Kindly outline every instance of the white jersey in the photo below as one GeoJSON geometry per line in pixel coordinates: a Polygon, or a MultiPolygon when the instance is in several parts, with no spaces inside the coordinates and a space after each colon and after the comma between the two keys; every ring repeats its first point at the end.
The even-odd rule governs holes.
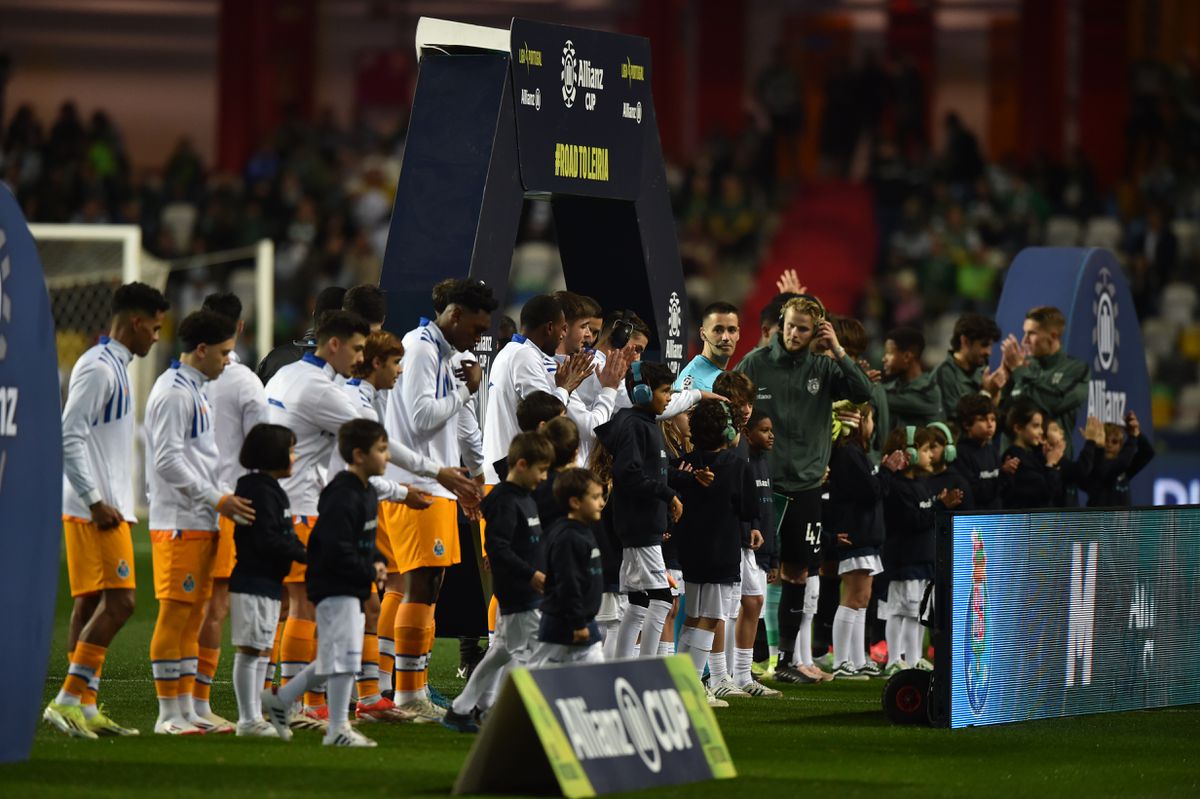
{"type": "Polygon", "coordinates": [[[133,483],[133,449],[135,433],[135,407],[127,367],[134,357],[129,349],[119,342],[104,336],[78,359],[72,370],[65,407],[62,413],[62,439],[64,476],[62,513],[90,521],[90,505],[102,501],[116,508],[128,522],[136,522],[133,483]]]}
{"type": "MultiPolygon", "coordinates": [[[[292,513],[298,516],[316,516],[319,494],[325,484],[326,473],[341,425],[356,418],[378,419],[373,412],[366,414],[350,398],[345,387],[337,385],[333,368],[313,353],[306,353],[301,360],[284,366],[271,378],[266,387],[270,422],[289,427],[297,437],[296,459],[291,476],[279,481],[288,495],[292,513]]],[[[437,464],[404,447],[395,441],[389,441],[389,456],[392,462],[404,465],[421,475],[435,475],[439,468],[437,464]]]]}
{"type": "Polygon", "coordinates": [[[206,391],[214,413],[214,426],[219,454],[218,483],[223,493],[232,493],[239,478],[248,471],[240,465],[240,452],[246,436],[256,424],[267,422],[268,418],[265,390],[257,375],[239,360],[235,353],[230,353],[230,361],[218,379],[208,383],[206,391]]]}
{"type": "Polygon", "coordinates": [[[156,380],[150,393],[145,414],[147,478],[150,510],[149,527],[153,530],[217,530],[217,504],[223,495],[218,485],[219,452],[214,427],[215,415],[206,394],[208,379],[196,369],[176,361],[156,380]]]}
{"type": "MultiPolygon", "coordinates": [[[[595,350],[593,360],[594,370],[572,394],[572,404],[568,404],[568,414],[576,422],[579,429],[580,443],[577,464],[586,468],[595,444],[594,428],[608,419],[593,422],[589,429],[577,418],[580,406],[594,408],[609,390],[602,387],[597,374],[604,369],[607,363],[607,356],[602,350],[595,350]]],[[[663,414],[657,417],[657,421],[662,421],[687,412],[701,400],[701,392],[697,389],[685,389],[674,394],[663,414]]],[[[615,393],[609,417],[621,409],[633,406],[627,390],[623,384],[615,393]]]]}
{"type": "Polygon", "coordinates": [[[517,422],[516,411],[519,401],[536,391],[544,391],[555,395],[567,406],[571,398],[566,389],[556,386],[554,376],[559,365],[554,357],[546,355],[537,345],[520,335],[514,335],[510,343],[502,348],[493,360],[488,378],[488,405],[483,432],[484,475],[486,485],[494,485],[500,482],[493,464],[507,456],[509,446],[520,430],[517,422]]]}
{"type": "MultiPolygon", "coordinates": [[[[593,358],[593,371],[571,395],[567,407],[567,415],[577,426],[580,442],[577,454],[576,465],[586,468],[595,442],[595,428],[607,422],[615,411],[620,394],[625,393],[624,389],[618,390],[601,386],[597,373],[605,367],[607,359],[603,352],[597,350],[592,352],[593,358]],[[590,383],[589,390],[584,391],[584,385],[590,383]]],[[[568,356],[558,356],[560,367],[568,356]]]]}
{"type": "MultiPolygon", "coordinates": [[[[466,354],[457,352],[446,340],[436,322],[423,319],[421,325],[405,334],[402,340],[404,351],[401,373],[389,399],[385,417],[385,425],[391,437],[433,461],[457,467],[462,460],[460,438],[461,414],[472,412],[468,406],[471,396],[469,389],[453,373],[466,354]]],[[[426,493],[445,498],[455,498],[453,494],[434,480],[402,468],[394,474],[393,479],[410,484],[426,493]]]]}

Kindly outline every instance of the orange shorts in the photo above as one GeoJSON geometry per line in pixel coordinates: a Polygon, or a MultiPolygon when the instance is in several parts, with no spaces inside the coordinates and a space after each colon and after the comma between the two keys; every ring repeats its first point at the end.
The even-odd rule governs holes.
{"type": "MultiPolygon", "coordinates": [[[[318,516],[293,516],[293,520],[295,532],[300,541],[307,547],[307,544],[317,520],[318,516]]],[[[284,584],[301,584],[305,582],[306,574],[306,564],[293,561],[290,571],[284,580],[284,584]]]]}
{"type": "Polygon", "coordinates": [[[182,530],[151,530],[152,558],[156,599],[161,600],[170,600],[188,603],[205,602],[211,594],[213,566],[217,549],[218,531],[182,530]]]}
{"type": "Polygon", "coordinates": [[[399,503],[385,503],[386,524],[393,553],[399,572],[403,573],[424,567],[447,568],[461,561],[458,531],[458,509],[456,500],[433,496],[431,506],[423,510],[416,510],[399,503]]]}
{"type": "MultiPolygon", "coordinates": [[[[480,534],[481,556],[486,559],[486,522],[481,513],[478,523],[480,534]]],[[[495,485],[485,485],[483,488],[483,495],[485,499],[495,487],[495,485]]]]}
{"type": "Polygon", "coordinates": [[[387,527],[388,513],[388,506],[394,506],[400,503],[382,502],[378,503],[377,520],[377,530],[376,547],[384,557],[386,562],[386,569],[388,574],[394,574],[399,573],[399,568],[394,555],[387,527]]]}
{"type": "Polygon", "coordinates": [[[64,515],[63,522],[71,595],[75,597],[93,594],[108,589],[134,589],[136,585],[134,570],[134,557],[130,524],[124,522],[112,529],[100,531],[91,520],[64,515]]]}
{"type": "Polygon", "coordinates": [[[229,580],[236,561],[234,538],[235,522],[227,517],[219,516],[219,537],[212,572],[213,579],[229,580]]]}

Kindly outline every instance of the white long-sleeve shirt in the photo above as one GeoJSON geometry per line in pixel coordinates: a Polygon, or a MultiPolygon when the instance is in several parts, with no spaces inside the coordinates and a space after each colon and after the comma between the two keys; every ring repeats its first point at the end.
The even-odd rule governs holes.
{"type": "Polygon", "coordinates": [[[209,379],[195,369],[176,360],[156,381],[150,393],[144,418],[147,441],[147,481],[149,490],[150,530],[217,530],[217,505],[223,494],[218,484],[219,452],[214,427],[215,415],[206,394],[209,379]]]}
{"type": "Polygon", "coordinates": [[[240,452],[246,436],[256,424],[268,422],[268,416],[265,390],[257,375],[237,358],[236,353],[230,353],[230,361],[218,379],[207,384],[206,392],[214,413],[214,427],[219,455],[218,482],[223,493],[232,493],[239,478],[247,472],[240,464],[240,452]]]}
{"type": "MultiPolygon", "coordinates": [[[[271,378],[266,387],[270,421],[287,426],[296,434],[296,459],[292,475],[279,481],[288,495],[293,515],[315,517],[320,492],[325,484],[325,474],[341,425],[355,418],[378,418],[372,413],[368,415],[352,402],[345,388],[334,382],[335,370],[322,359],[308,352],[301,360],[283,367],[271,378]]],[[[438,464],[405,447],[395,440],[389,440],[389,457],[391,461],[423,476],[434,476],[440,468],[438,464]]]]}
{"type": "MultiPolygon", "coordinates": [[[[372,384],[358,377],[337,383],[339,388],[345,392],[353,405],[357,408],[361,417],[376,421],[381,421],[389,391],[380,391],[372,384]]],[[[403,502],[408,496],[408,486],[381,476],[373,476],[368,479],[381,501],[403,502]]],[[[334,443],[326,475],[330,479],[348,466],[334,443]]],[[[398,469],[389,463],[388,469],[398,469]]]]}
{"type": "MultiPolygon", "coordinates": [[[[421,325],[405,334],[403,344],[402,372],[390,396],[385,416],[385,426],[392,437],[424,456],[439,463],[456,466],[463,460],[460,432],[469,433],[469,422],[462,417],[463,412],[472,413],[468,406],[471,396],[469,389],[455,377],[454,370],[469,354],[457,352],[446,340],[436,322],[423,319],[421,325]]],[[[394,475],[394,479],[414,486],[426,493],[445,498],[454,498],[453,494],[434,480],[401,467],[394,475]]]]}
{"type": "Polygon", "coordinates": [[[90,505],[102,501],[118,509],[128,522],[136,522],[133,481],[135,422],[135,407],[127,367],[134,355],[121,342],[104,337],[77,360],[72,370],[65,407],[62,413],[62,438],[64,475],[63,498],[63,514],[91,520],[90,505]]]}
{"type": "Polygon", "coordinates": [[[483,432],[483,449],[485,484],[494,485],[500,482],[493,464],[506,456],[512,440],[520,431],[515,411],[520,400],[536,391],[543,391],[556,395],[566,407],[570,401],[569,391],[556,386],[554,376],[558,367],[557,359],[544,353],[537,345],[520,335],[514,335],[510,344],[503,347],[493,360],[488,378],[488,403],[483,432]]]}

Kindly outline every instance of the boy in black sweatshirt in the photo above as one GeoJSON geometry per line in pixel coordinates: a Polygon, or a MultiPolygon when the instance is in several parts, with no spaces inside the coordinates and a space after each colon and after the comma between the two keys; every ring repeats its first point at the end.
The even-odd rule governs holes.
{"type": "Polygon", "coordinates": [[[677,521],[684,510],[675,490],[668,485],[668,457],[664,440],[656,418],[664,412],[672,397],[673,374],[664,364],[638,362],[631,366],[626,385],[634,407],[620,409],[610,421],[596,428],[597,439],[612,458],[612,485],[611,496],[613,525],[622,545],[620,591],[628,595],[629,604],[618,628],[615,654],[617,658],[631,657],[640,632],[642,657],[657,657],[662,630],[673,603],[661,545],[670,520],[677,521]]]}
{"type": "Polygon", "coordinates": [[[600,607],[603,585],[603,571],[600,554],[592,528],[599,520],[605,504],[601,485],[589,470],[573,468],[560,473],[555,483],[555,496],[568,515],[554,524],[547,535],[545,547],[546,575],[537,647],[531,660],[531,666],[542,666],[602,661],[601,632],[594,618],[600,607]]]}
{"type": "Polygon", "coordinates": [[[232,643],[236,647],[233,680],[239,713],[236,734],[240,737],[279,737],[274,727],[262,719],[261,700],[280,612],[283,580],[294,562],[306,562],[306,549],[295,534],[287,496],[277,480],[291,474],[296,438],[290,429],[279,425],[257,424],[245,437],[239,459],[242,466],[252,471],[239,479],[234,493],[250,502],[257,511],[252,524],[236,524],[234,531],[236,562],[229,580],[232,643]]]}
{"type": "Polygon", "coordinates": [[[383,474],[388,461],[388,436],[383,426],[373,420],[357,419],[343,424],[338,433],[338,451],[348,466],[322,490],[318,505],[319,517],[307,544],[307,597],[315,605],[318,637],[317,658],[279,690],[263,697],[263,706],[281,738],[290,740],[290,707],[311,686],[327,680],[329,723],[322,743],[335,746],[372,747],[377,744],[350,726],[348,718],[351,691],[361,664],[365,617],[361,606],[373,590],[376,573],[373,556],[375,551],[378,497],[369,479],[383,474]]]}
{"type": "Polygon", "coordinates": [[[1016,458],[1010,458],[1002,462],[996,437],[997,419],[995,409],[990,398],[982,394],[967,394],[960,399],[956,408],[956,416],[961,431],[956,446],[956,457],[950,468],[965,479],[971,490],[971,495],[975,510],[997,510],[1001,508],[1000,487],[1002,473],[1011,475],[1020,463],[1016,458]]]}
{"type": "Polygon", "coordinates": [[[1087,493],[1087,507],[1129,507],[1131,503],[1129,488],[1131,479],[1152,460],[1155,454],[1152,444],[1141,431],[1140,424],[1134,412],[1130,410],[1125,416],[1125,429],[1113,423],[1104,424],[1104,450],[1102,458],[1098,457],[1090,476],[1086,477],[1082,487],[1087,493]]]}
{"type": "Polygon", "coordinates": [[[1051,449],[1045,446],[1043,423],[1046,415],[1029,401],[1020,400],[1011,407],[1006,418],[1007,431],[1013,442],[1004,453],[1003,460],[1017,459],[1017,467],[1010,473],[1004,469],[1000,490],[1003,507],[1007,510],[1026,510],[1052,507],[1064,491],[1060,463],[1065,453],[1065,444],[1051,449]]]}
{"type": "Polygon", "coordinates": [[[485,655],[440,723],[458,732],[478,732],[477,714],[485,713],[494,700],[495,690],[510,660],[522,666],[528,663],[535,642],[539,621],[539,608],[545,580],[541,523],[533,492],[545,479],[555,455],[554,447],[545,435],[535,432],[525,432],[515,436],[508,449],[506,478],[481,502],[481,510],[487,523],[488,563],[493,579],[493,590],[499,604],[494,636],[485,655]]]}

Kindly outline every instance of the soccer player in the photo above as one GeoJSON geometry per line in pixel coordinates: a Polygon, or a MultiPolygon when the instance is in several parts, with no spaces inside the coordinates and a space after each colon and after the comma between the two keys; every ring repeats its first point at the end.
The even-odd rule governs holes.
{"type": "Polygon", "coordinates": [[[495,593],[500,603],[494,636],[485,655],[442,720],[444,726],[459,732],[478,732],[478,716],[489,709],[494,686],[510,662],[527,666],[535,644],[540,615],[538,610],[545,581],[541,523],[533,491],[545,480],[555,454],[551,441],[541,433],[531,432],[518,435],[509,447],[507,477],[483,501],[481,507],[488,524],[488,559],[495,593]]]}
{"type": "MultiPolygon", "coordinates": [[[[219,456],[218,481],[223,494],[233,494],[238,480],[246,471],[239,460],[245,437],[252,428],[267,419],[267,405],[263,386],[253,371],[239,361],[236,351],[230,351],[228,364],[219,378],[207,384],[206,391],[213,413],[213,424],[219,456]]],[[[224,720],[212,712],[210,701],[212,681],[219,664],[223,624],[229,612],[229,581],[234,565],[234,520],[223,516],[219,518],[219,537],[212,570],[212,593],[206,607],[200,633],[198,664],[193,695],[195,714],[220,725],[224,720]]],[[[241,300],[233,293],[219,293],[206,296],[202,308],[224,316],[236,323],[235,342],[244,330],[241,300]]]]}
{"type": "Polygon", "coordinates": [[[315,299],[312,321],[312,325],[299,340],[278,346],[265,356],[256,369],[256,374],[265,386],[282,367],[300,360],[304,354],[314,352],[316,347],[315,331],[324,312],[341,309],[347,291],[343,287],[329,286],[322,290],[315,299]]]}
{"type": "Polygon", "coordinates": [[[348,722],[349,701],[362,658],[361,646],[365,622],[362,605],[373,589],[375,573],[373,555],[375,548],[378,498],[370,478],[382,476],[389,459],[388,436],[382,425],[369,419],[351,419],[339,429],[337,440],[339,452],[348,465],[321,490],[316,521],[307,546],[307,597],[315,608],[318,641],[316,658],[280,690],[263,696],[264,708],[281,739],[291,740],[290,709],[308,687],[328,681],[329,723],[322,742],[327,746],[374,747],[377,743],[356,731],[348,722]]]}
{"type": "Polygon", "coordinates": [[[79,358],[72,369],[66,404],[62,412],[64,484],[63,489],[63,523],[70,587],[74,601],[68,635],[69,671],[59,693],[42,714],[46,722],[72,737],[94,738],[100,735],[137,735],[137,730],[123,727],[99,711],[96,700],[103,662],[112,640],[133,612],[135,581],[131,523],[136,523],[133,488],[135,413],[127,366],[136,357],[145,357],[158,338],[169,305],[159,291],[141,282],[120,286],[112,296],[110,332],[79,358]]]}
{"type": "MultiPolygon", "coordinates": [[[[1066,354],[1062,347],[1062,336],[1065,330],[1065,318],[1059,309],[1047,305],[1030,309],[1023,324],[1023,338],[1019,343],[1011,333],[1002,343],[1003,363],[1013,377],[1006,385],[1002,408],[1008,410],[1019,400],[1028,400],[1045,412],[1044,423],[1057,422],[1063,431],[1075,431],[1077,412],[1087,401],[1091,367],[1087,363],[1066,354]]],[[[1067,435],[1065,456],[1073,457],[1073,435],[1067,435]]]]}
{"type": "Polygon", "coordinates": [[[925,342],[924,335],[913,327],[900,327],[887,333],[883,358],[884,388],[887,398],[890,423],[893,428],[909,426],[924,426],[945,417],[940,389],[930,373],[923,372],[922,359],[925,342]]]}
{"type": "Polygon", "coordinates": [[[177,330],[183,354],[157,380],[149,395],[145,418],[152,555],[159,611],[149,649],[159,709],[154,733],[173,735],[234,732],[233,726],[223,719],[211,719],[195,713],[193,690],[197,674],[200,625],[212,586],[212,571],[218,540],[218,514],[253,522],[256,513],[248,500],[223,492],[218,478],[219,456],[214,428],[214,411],[207,398],[206,385],[221,376],[235,343],[236,322],[212,311],[201,310],[186,316],[177,330]]]}
{"type": "Polygon", "coordinates": [[[871,382],[842,347],[833,326],[825,319],[824,309],[815,299],[803,296],[790,299],[783,308],[783,325],[768,347],[752,352],[735,369],[747,373],[759,390],[755,406],[771,416],[776,438],[771,454],[773,486],[784,502],[779,524],[781,583],[779,615],[781,665],[776,670],[776,680],[794,683],[813,681],[791,666],[793,651],[800,652],[799,664],[811,659],[811,620],[816,611],[816,597],[806,589],[810,567],[818,561],[821,539],[821,488],[832,445],[832,402],[840,398],[862,403],[871,399],[871,382]],[[819,342],[834,353],[835,358],[817,357],[809,350],[819,342]]]}
{"type": "Polygon", "coordinates": [[[369,283],[355,286],[346,292],[342,304],[342,309],[356,314],[366,320],[372,333],[382,330],[386,317],[386,294],[378,285],[369,283]]]}
{"type": "Polygon", "coordinates": [[[229,581],[232,622],[232,642],[236,649],[233,671],[233,680],[239,715],[236,734],[240,737],[278,737],[274,726],[263,720],[261,700],[279,621],[284,578],[294,562],[305,562],[306,550],[295,534],[292,518],[288,510],[288,498],[277,480],[290,475],[295,456],[295,435],[288,429],[279,425],[259,424],[247,433],[238,461],[248,471],[236,484],[236,494],[250,501],[257,511],[253,524],[236,524],[234,535],[238,557],[229,581]]]}
{"type": "MultiPolygon", "coordinates": [[[[316,332],[317,350],[282,368],[266,387],[271,421],[291,428],[297,437],[297,459],[291,476],[280,481],[288,495],[298,537],[306,543],[317,520],[317,504],[337,432],[348,420],[373,417],[374,412],[355,405],[342,387],[335,382],[335,376],[348,377],[362,358],[369,329],[368,323],[352,313],[338,310],[324,313],[316,332]]],[[[306,567],[296,563],[285,580],[290,608],[280,645],[281,680],[290,680],[306,664],[312,661],[315,650],[315,615],[304,585],[306,567]]],[[[388,442],[390,460],[416,474],[436,478],[442,486],[472,497],[477,489],[458,466],[442,466],[393,440],[388,442]]],[[[304,717],[321,727],[327,715],[323,696],[312,691],[306,698],[308,710],[304,717]]],[[[397,499],[421,507],[426,506],[417,491],[397,495],[397,499]]]]}
{"type": "Polygon", "coordinates": [[[975,313],[966,313],[958,318],[953,329],[951,349],[946,359],[930,373],[941,391],[943,406],[947,413],[953,413],[962,397],[977,394],[985,394],[995,405],[999,402],[1002,390],[1009,376],[1003,363],[993,371],[987,368],[992,346],[1000,340],[1000,330],[993,320],[975,313]]]}
{"type": "MultiPolygon", "coordinates": [[[[460,280],[445,293],[446,304],[435,320],[427,320],[404,336],[403,373],[389,401],[387,421],[398,440],[422,456],[446,463],[456,463],[465,458],[462,443],[460,417],[482,380],[482,368],[474,360],[454,362],[455,353],[465,353],[491,325],[491,313],[497,306],[490,287],[478,281],[460,280]]],[[[400,478],[433,497],[431,507],[420,512],[402,506],[386,522],[392,548],[403,582],[403,596],[395,620],[395,704],[425,723],[440,721],[444,711],[429,701],[426,674],[429,654],[433,648],[435,608],[445,569],[460,562],[458,507],[454,494],[425,475],[401,468],[400,478]]],[[[478,498],[462,493],[464,511],[477,511],[478,498]]]]}
{"type": "Polygon", "coordinates": [[[680,373],[675,383],[675,390],[697,389],[712,392],[714,379],[726,369],[740,339],[740,327],[737,307],[723,300],[709,304],[703,311],[701,317],[700,338],[702,342],[702,351],[680,373]]]}
{"type": "Polygon", "coordinates": [[[595,617],[600,605],[603,582],[600,554],[593,530],[605,505],[601,485],[587,469],[573,468],[559,474],[555,482],[554,493],[559,503],[568,513],[547,532],[545,547],[546,570],[537,645],[531,657],[531,667],[580,662],[597,662],[603,660],[600,644],[601,636],[595,617]]]}

